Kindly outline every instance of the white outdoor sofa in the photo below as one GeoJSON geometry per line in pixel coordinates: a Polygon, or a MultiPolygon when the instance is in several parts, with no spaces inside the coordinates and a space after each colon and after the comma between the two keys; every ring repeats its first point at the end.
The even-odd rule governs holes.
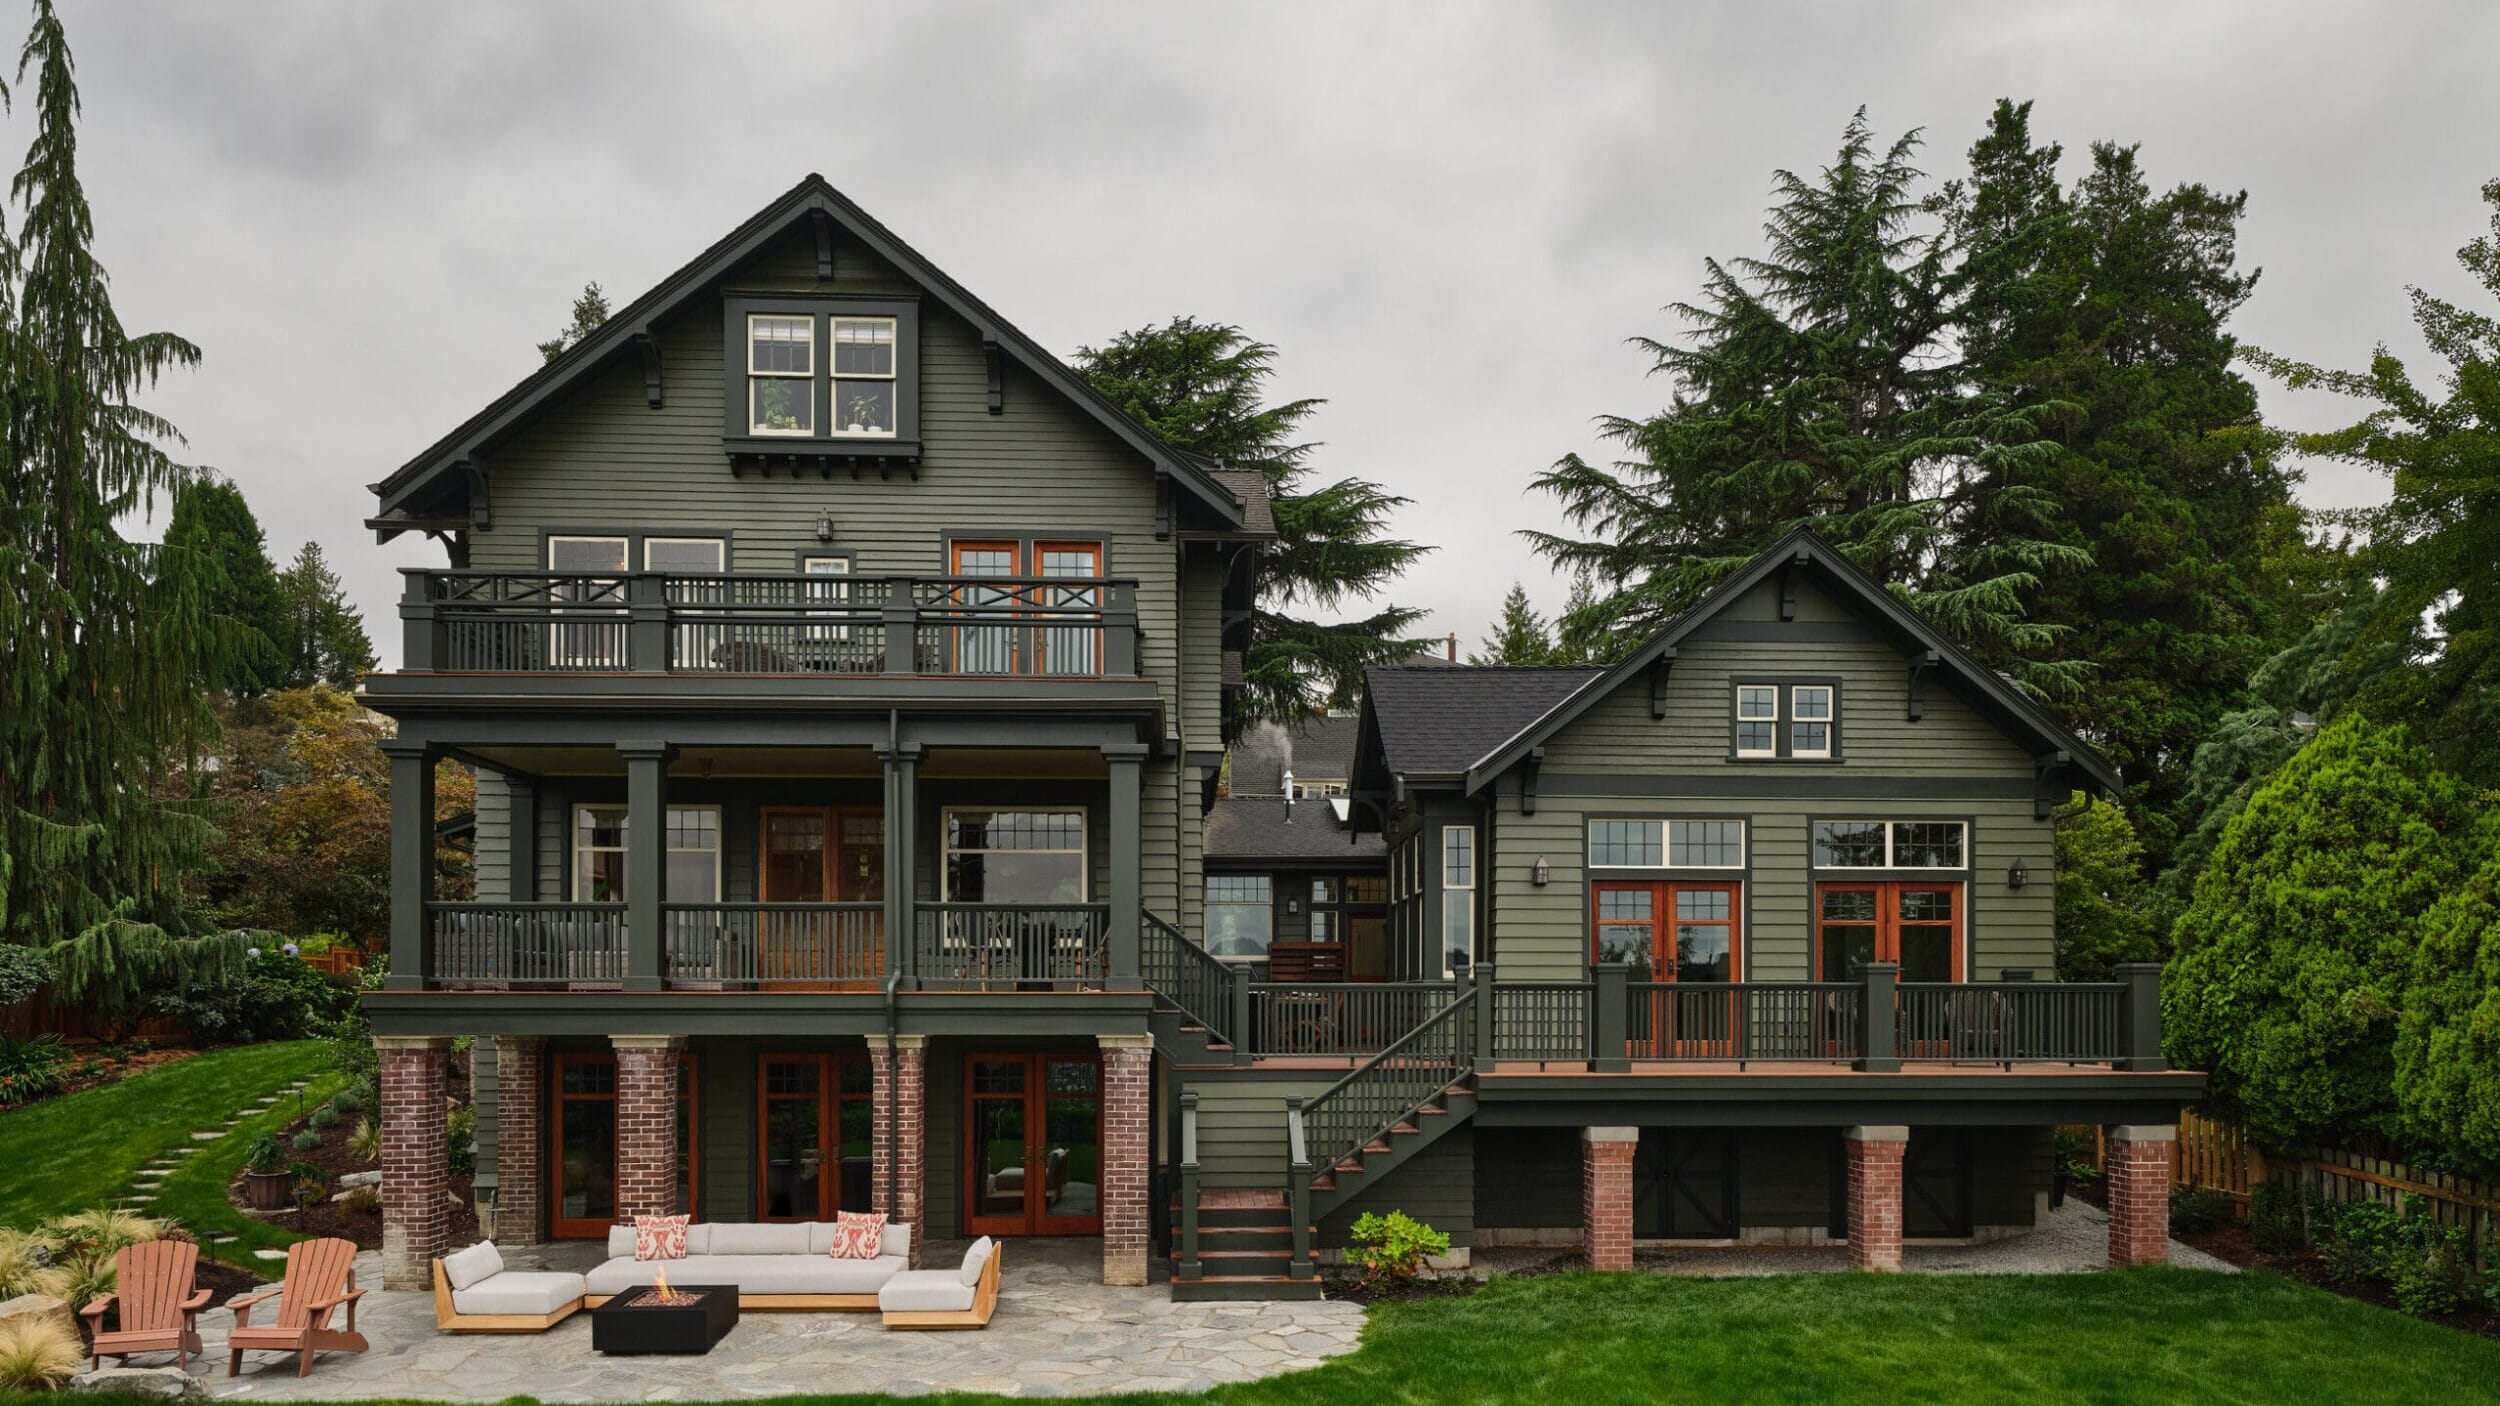
{"type": "Polygon", "coordinates": [[[742,1310],[874,1311],[879,1308],[878,1292],[893,1278],[909,1269],[910,1225],[890,1224],[884,1226],[877,1259],[832,1259],[833,1222],[693,1224],[687,1228],[687,1255],[678,1259],[637,1261],[633,1256],[635,1233],[631,1225],[612,1228],[608,1240],[609,1259],[583,1276],[587,1304],[596,1308],[618,1293],[650,1285],[661,1272],[677,1285],[736,1285],[742,1310]]]}

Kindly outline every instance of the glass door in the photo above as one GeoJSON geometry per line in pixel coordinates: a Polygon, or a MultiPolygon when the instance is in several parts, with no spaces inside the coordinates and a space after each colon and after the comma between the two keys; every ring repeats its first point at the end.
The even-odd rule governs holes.
{"type": "MultiPolygon", "coordinates": [[[[1102,627],[1097,615],[1080,624],[1045,623],[1039,631],[1042,673],[1061,676],[1089,676],[1101,672],[1099,645],[1102,627]]],[[[1098,542],[1044,542],[1034,545],[1036,575],[1055,581],[1090,580],[1101,577],[1102,549],[1098,542]]],[[[1045,618],[1053,622],[1065,619],[1064,611],[1099,611],[1102,605],[1101,588],[1096,585],[1053,584],[1039,590],[1040,605],[1053,613],[1045,618]]]]}
{"type": "Polygon", "coordinates": [[[550,1233],[559,1238],[604,1236],[616,1218],[616,1067],[613,1055],[557,1055],[554,1061],[555,1107],[552,1168],[555,1180],[550,1233]]]}
{"type": "Polygon", "coordinates": [[[1101,1233],[1100,1165],[1101,1161],[1100,1060],[1094,1055],[974,1055],[968,1060],[966,1213],[969,1233],[999,1235],[1091,1235],[1101,1233]]]}
{"type": "Polygon", "coordinates": [[[829,1221],[841,1210],[863,1211],[871,1206],[873,1122],[870,1069],[864,1054],[766,1054],[759,1059],[759,1134],[757,1219],[767,1221],[829,1221]]]}
{"type": "Polygon", "coordinates": [[[1631,1058],[1734,1057],[1738,1045],[1741,994],[1724,988],[1741,979],[1741,885],[1728,882],[1613,882],[1597,883],[1593,899],[1592,961],[1625,963],[1636,986],[1627,1027],[1631,1058]]]}
{"type": "MultiPolygon", "coordinates": [[[[883,898],[884,825],[881,811],[809,807],[764,807],[760,813],[759,895],[764,904],[881,903],[883,898]]],[[[765,911],[757,916],[758,978],[785,984],[837,986],[875,979],[885,969],[882,910],[765,911]]]]}
{"type": "Polygon", "coordinates": [[[1901,982],[1958,982],[1964,978],[1960,934],[1961,884],[1953,882],[1846,882],[1820,884],[1817,899],[1817,977],[1826,982],[1849,981],[1853,965],[1871,961],[1898,962],[1901,982]]]}
{"type": "MultiPolygon", "coordinates": [[[[1010,674],[1016,670],[1015,627],[1004,624],[960,624],[950,632],[952,639],[948,672],[960,674],[1010,674]]],[[[955,576],[1013,578],[1018,572],[1020,549],[1018,542],[963,542],[953,544],[951,569],[955,576]]],[[[1011,586],[957,586],[954,603],[960,617],[1011,616],[1015,592],[1011,586]]]]}

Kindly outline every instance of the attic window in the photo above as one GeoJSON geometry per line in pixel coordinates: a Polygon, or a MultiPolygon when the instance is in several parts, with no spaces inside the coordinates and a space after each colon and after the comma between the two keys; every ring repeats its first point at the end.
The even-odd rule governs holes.
{"type": "Polygon", "coordinates": [[[895,322],[892,318],[837,318],[832,319],[834,433],[838,435],[891,437],[895,433],[896,385],[895,322]]]}
{"type": "Polygon", "coordinates": [[[808,460],[827,472],[834,462],[891,461],[916,466],[918,454],[918,298],[878,294],[729,294],[724,299],[724,442],[733,470],[792,471],[808,460]]]}
{"type": "Polygon", "coordinates": [[[1842,756],[1838,681],[1826,679],[1738,679],[1733,688],[1730,745],[1731,758],[1744,761],[1836,761],[1842,756]]]}
{"type": "Polygon", "coordinates": [[[814,319],[804,315],[755,315],[748,318],[749,432],[760,435],[812,436],[814,428],[814,319]]]}

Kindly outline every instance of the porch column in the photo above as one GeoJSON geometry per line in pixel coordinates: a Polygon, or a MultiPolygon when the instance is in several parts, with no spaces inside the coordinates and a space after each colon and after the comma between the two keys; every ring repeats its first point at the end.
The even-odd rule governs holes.
{"type": "Polygon", "coordinates": [[[922,750],[918,743],[874,749],[884,768],[884,893],[887,973],[902,972],[908,989],[916,972],[915,943],[916,906],[916,767],[922,750]]]}
{"type": "Polygon", "coordinates": [[[659,743],[622,743],[617,748],[627,767],[626,912],[627,939],[624,985],[627,990],[659,990],[663,984],[663,935],[662,906],[665,894],[666,861],[667,767],[674,749],[659,743]]]}
{"type": "Polygon", "coordinates": [[[497,1187],[495,1237],[500,1244],[530,1244],[545,1239],[544,1093],[544,1038],[533,1036],[497,1036],[494,1040],[498,1079],[495,1127],[497,1187]]]}
{"type": "Polygon", "coordinates": [[[1098,1191],[1102,1213],[1104,1284],[1116,1286],[1145,1286],[1152,1236],[1150,1216],[1152,1036],[1147,1034],[1106,1034],[1098,1036],[1102,1054],[1100,1185],[1098,1191]]]}
{"type": "Polygon", "coordinates": [[[379,746],[390,761],[391,777],[389,970],[384,989],[399,991],[422,990],[427,973],[428,919],[426,908],[432,897],[435,790],[434,751],[419,740],[385,739],[379,746]]]}
{"type": "Polygon", "coordinates": [[[1142,842],[1140,812],[1142,768],[1148,749],[1144,744],[1123,744],[1101,748],[1109,772],[1107,834],[1110,856],[1109,884],[1108,983],[1112,989],[1129,990],[1141,987],[1142,901],[1142,842]]]}
{"type": "Polygon", "coordinates": [[[1861,1125],[1844,1130],[1847,1230],[1852,1268],[1868,1272],[1897,1273],[1903,1268],[1903,1170],[1910,1129],[1900,1125],[1861,1125]]]}
{"type": "Polygon", "coordinates": [[[2109,1214],[2108,1261],[2112,1268],[2167,1263],[2169,1244],[2169,1196],[2172,1184],[2176,1125],[2112,1125],[2106,1128],[2104,1163],[2109,1214]]]}
{"type": "Polygon", "coordinates": [[[431,1285],[430,1262],[447,1252],[449,1180],[446,1095],[449,1036],[376,1036],[382,1149],[380,1192],[383,1222],[383,1288],[423,1290],[431,1285]]]}
{"type": "Polygon", "coordinates": [[[678,1154],[679,1067],[683,1036],[615,1035],[610,1038],[616,1054],[616,1219],[629,1224],[635,1216],[677,1214],[680,1182],[678,1154]]]}
{"type": "Polygon", "coordinates": [[[1634,1165],[1640,1129],[1629,1126],[1592,1126],[1583,1128],[1583,1250],[1589,1269],[1607,1272],[1627,1272],[1633,1268],[1634,1206],[1634,1165]]]}
{"type": "Polygon", "coordinates": [[[872,1208],[884,1213],[890,1222],[913,1226],[911,1245],[915,1264],[924,1238],[926,1035],[896,1035],[891,1062],[883,1038],[872,1035],[867,1042],[872,1072],[872,1208]]]}

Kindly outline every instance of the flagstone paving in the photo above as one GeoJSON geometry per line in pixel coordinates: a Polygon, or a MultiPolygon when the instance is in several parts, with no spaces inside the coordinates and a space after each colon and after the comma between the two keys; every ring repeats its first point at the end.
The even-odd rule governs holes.
{"type": "MultiPolygon", "coordinates": [[[[591,1352],[589,1317],[580,1313],[540,1336],[452,1336],[436,1333],[430,1292],[368,1293],[357,1320],[373,1347],[365,1354],[324,1354],[309,1379],[296,1378],[292,1358],[274,1353],[249,1356],[240,1379],[225,1378],[224,1336],[233,1319],[220,1307],[200,1317],[208,1352],[192,1365],[214,1395],[281,1400],[378,1398],[495,1401],[522,1394],[549,1402],[699,1400],[849,1391],[913,1395],[957,1390],[1046,1397],[1158,1390],[1193,1391],[1305,1369],[1357,1347],[1363,1310],[1343,1301],[1287,1303],[1172,1303],[1165,1288],[1112,1288],[1099,1284],[1099,1240],[1009,1241],[999,1307],[988,1329],[962,1332],[888,1332],[874,1313],[751,1313],[706,1357],[606,1358],[591,1352]]],[[[506,1257],[514,1268],[586,1269],[603,1253],[595,1244],[517,1248],[506,1257]]],[[[928,1245],[924,1265],[960,1258],[962,1241],[928,1245]]],[[[379,1256],[368,1252],[356,1261],[359,1284],[378,1284],[379,1256]]],[[[131,1366],[173,1365],[170,1355],[141,1354],[131,1366]]]]}

